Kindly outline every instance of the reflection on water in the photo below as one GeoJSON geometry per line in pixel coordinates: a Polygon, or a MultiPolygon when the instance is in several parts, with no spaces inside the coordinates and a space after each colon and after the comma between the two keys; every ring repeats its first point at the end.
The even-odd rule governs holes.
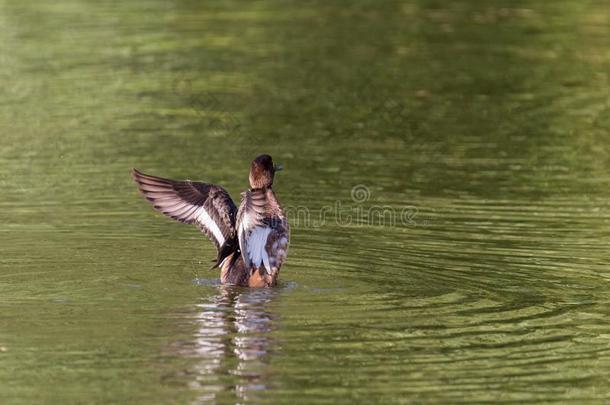
{"type": "Polygon", "coordinates": [[[279,289],[248,289],[218,285],[218,293],[205,299],[202,303],[196,304],[197,313],[193,320],[197,327],[192,340],[180,343],[178,351],[181,355],[196,359],[195,364],[190,372],[192,378],[188,386],[203,393],[198,400],[214,400],[221,391],[232,391],[238,398],[245,399],[249,398],[253,392],[266,390],[269,379],[267,368],[271,354],[278,347],[269,335],[277,321],[268,309],[268,305],[279,295],[279,289]],[[230,381],[224,381],[224,377],[232,377],[230,381]]]}

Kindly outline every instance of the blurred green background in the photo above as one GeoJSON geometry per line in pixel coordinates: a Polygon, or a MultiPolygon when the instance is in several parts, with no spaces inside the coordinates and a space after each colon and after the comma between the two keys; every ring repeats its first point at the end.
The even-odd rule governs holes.
{"type": "Polygon", "coordinates": [[[610,269],[610,149],[610,5],[606,0],[334,1],[1,1],[0,13],[0,403],[329,403],[528,402],[603,403],[610,398],[610,269]],[[293,217],[291,248],[278,288],[269,291],[219,287],[217,271],[208,270],[214,247],[194,229],[161,217],[138,194],[128,172],[133,167],[164,177],[188,178],[221,184],[237,199],[247,184],[248,162],[259,153],[269,153],[286,166],[273,187],[293,217]],[[379,207],[393,214],[408,211],[409,221],[372,220],[370,211],[379,207]]]}

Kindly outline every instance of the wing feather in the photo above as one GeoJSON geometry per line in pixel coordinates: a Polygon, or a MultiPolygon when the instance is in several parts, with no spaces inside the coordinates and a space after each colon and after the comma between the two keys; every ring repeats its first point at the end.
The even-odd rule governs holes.
{"type": "Polygon", "coordinates": [[[243,260],[247,268],[264,268],[268,274],[273,274],[278,271],[285,259],[289,241],[289,228],[287,220],[272,190],[249,190],[242,194],[242,199],[237,218],[237,227],[238,239],[243,260]]]}
{"type": "Polygon", "coordinates": [[[173,180],[145,174],[133,168],[132,175],[139,189],[145,198],[152,203],[155,209],[174,219],[187,224],[195,224],[215,245],[219,253],[223,250],[223,246],[226,242],[235,238],[235,224],[237,212],[237,208],[227,192],[222,187],[207,183],[193,182],[189,180],[181,181],[173,180]]]}
{"type": "Polygon", "coordinates": [[[256,228],[265,229],[266,197],[264,190],[248,190],[242,194],[242,201],[239,209],[237,221],[239,225],[237,230],[239,245],[243,260],[247,268],[250,268],[254,258],[258,265],[260,265],[259,257],[262,258],[262,254],[258,254],[258,246],[262,246],[264,250],[265,243],[259,244],[253,241],[257,248],[257,252],[255,253],[252,246],[249,246],[251,235],[256,228]]]}

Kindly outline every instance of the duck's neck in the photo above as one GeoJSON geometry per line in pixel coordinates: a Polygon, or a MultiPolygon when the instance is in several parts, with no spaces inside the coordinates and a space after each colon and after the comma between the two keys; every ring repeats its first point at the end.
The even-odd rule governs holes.
{"type": "Polygon", "coordinates": [[[271,184],[270,186],[256,187],[251,187],[250,190],[249,188],[250,192],[261,192],[265,193],[266,191],[271,189],[271,184]]]}

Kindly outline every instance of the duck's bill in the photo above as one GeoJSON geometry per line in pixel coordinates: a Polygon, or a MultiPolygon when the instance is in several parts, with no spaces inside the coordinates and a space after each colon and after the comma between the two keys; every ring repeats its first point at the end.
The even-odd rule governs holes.
{"type": "Polygon", "coordinates": [[[274,167],[275,171],[282,171],[284,168],[285,167],[281,164],[276,164],[274,167]]]}

